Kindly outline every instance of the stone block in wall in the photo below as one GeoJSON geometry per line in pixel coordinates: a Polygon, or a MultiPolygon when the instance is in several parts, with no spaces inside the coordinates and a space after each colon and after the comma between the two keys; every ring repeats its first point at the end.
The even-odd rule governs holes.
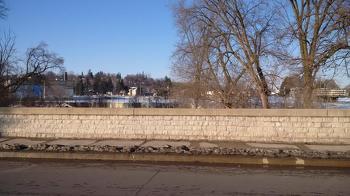
{"type": "Polygon", "coordinates": [[[350,117],[347,118],[343,117],[339,117],[338,120],[338,122],[346,122],[350,123],[350,117]]]}

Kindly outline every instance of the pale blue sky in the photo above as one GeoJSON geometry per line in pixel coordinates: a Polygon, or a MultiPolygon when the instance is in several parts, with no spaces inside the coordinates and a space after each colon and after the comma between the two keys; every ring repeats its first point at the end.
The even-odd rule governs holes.
{"type": "Polygon", "coordinates": [[[175,1],[167,0],[4,0],[9,10],[7,19],[0,22],[2,30],[9,30],[16,35],[16,44],[19,55],[24,55],[26,49],[43,41],[48,44],[49,48],[64,58],[66,70],[78,73],[90,69],[94,72],[101,70],[114,73],[120,72],[124,75],[143,72],[150,74],[154,77],[163,77],[170,74],[170,58],[176,43],[177,36],[170,5],[175,1]]]}
{"type": "MultiPolygon", "coordinates": [[[[11,31],[16,37],[16,46],[18,50],[18,55],[24,56],[26,49],[42,42],[47,43],[50,49],[64,58],[67,71],[72,71],[76,73],[86,72],[90,69],[95,73],[101,70],[105,72],[115,73],[120,72],[123,76],[143,72],[157,78],[167,76],[173,76],[170,71],[172,53],[175,49],[177,38],[175,23],[170,6],[178,0],[4,0],[9,9],[8,17],[0,22],[0,31],[11,31]]],[[[336,77],[338,83],[342,86],[350,84],[350,80],[342,70],[336,77]]]]}

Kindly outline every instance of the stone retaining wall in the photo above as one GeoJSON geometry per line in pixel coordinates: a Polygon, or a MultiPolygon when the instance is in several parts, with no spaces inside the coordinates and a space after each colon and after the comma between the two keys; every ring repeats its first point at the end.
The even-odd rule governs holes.
{"type": "Polygon", "coordinates": [[[295,143],[299,142],[345,144],[350,144],[350,110],[302,109],[228,109],[202,109],[198,110],[190,109],[113,109],[91,108],[0,108],[0,137],[58,138],[105,139],[109,138],[128,139],[205,140],[217,140],[226,141],[235,140],[259,142],[278,142],[295,143]]]}

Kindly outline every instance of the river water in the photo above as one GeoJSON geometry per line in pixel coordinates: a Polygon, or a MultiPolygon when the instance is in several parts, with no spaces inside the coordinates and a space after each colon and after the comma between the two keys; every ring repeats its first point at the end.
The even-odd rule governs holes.
{"type": "Polygon", "coordinates": [[[16,161],[0,160],[0,195],[202,195],[317,195],[350,195],[350,170],[346,169],[292,168],[273,168],[238,166],[223,167],[213,166],[177,165],[163,165],[107,162],[74,162],[62,161],[57,162],[47,161],[16,161]]]}

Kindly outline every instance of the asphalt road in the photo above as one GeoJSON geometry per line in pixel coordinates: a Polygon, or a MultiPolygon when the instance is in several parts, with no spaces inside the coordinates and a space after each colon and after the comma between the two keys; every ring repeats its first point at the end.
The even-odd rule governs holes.
{"type": "Polygon", "coordinates": [[[237,166],[227,167],[201,166],[169,165],[139,164],[131,163],[59,161],[55,162],[41,161],[16,161],[0,160],[0,195],[153,195],[258,195],[350,195],[350,170],[304,168],[282,168],[242,167],[237,166]]]}

